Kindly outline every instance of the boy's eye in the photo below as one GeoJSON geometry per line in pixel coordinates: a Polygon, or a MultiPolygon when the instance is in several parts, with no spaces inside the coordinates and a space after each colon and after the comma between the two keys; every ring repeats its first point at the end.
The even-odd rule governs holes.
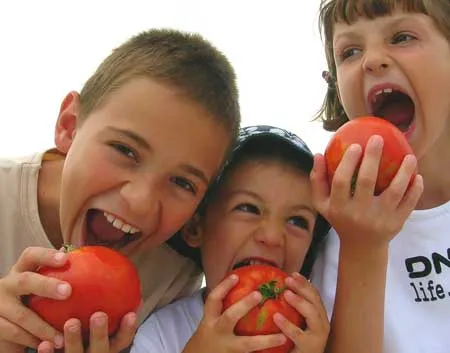
{"type": "Polygon", "coordinates": [[[128,158],[132,159],[135,161],[139,160],[138,159],[137,153],[131,148],[123,144],[119,143],[112,143],[111,145],[116,151],[125,156],[128,158]]]}
{"type": "Polygon", "coordinates": [[[397,44],[409,42],[417,38],[409,34],[404,32],[399,32],[401,33],[396,33],[393,37],[391,41],[392,44],[397,44]]]}
{"type": "Polygon", "coordinates": [[[291,224],[297,227],[302,228],[308,230],[309,228],[309,224],[308,220],[303,217],[299,216],[293,216],[295,217],[290,217],[288,220],[288,224],[291,224]]]}
{"type": "Polygon", "coordinates": [[[247,203],[243,203],[238,205],[233,209],[240,211],[248,213],[259,214],[260,214],[260,212],[259,210],[255,205],[247,203]]]}
{"type": "Polygon", "coordinates": [[[174,177],[170,180],[180,187],[189,192],[190,192],[195,195],[197,191],[195,185],[191,182],[185,178],[181,177],[174,177]]]}

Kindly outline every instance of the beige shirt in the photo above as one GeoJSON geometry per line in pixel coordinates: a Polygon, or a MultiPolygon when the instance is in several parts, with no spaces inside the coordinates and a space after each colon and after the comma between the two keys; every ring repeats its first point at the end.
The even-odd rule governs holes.
{"type": "MultiPolygon", "coordinates": [[[[0,160],[0,277],[6,275],[17,260],[24,249],[30,246],[53,247],[45,233],[39,217],[37,194],[38,177],[44,153],[39,153],[25,158],[10,160],[0,160]]],[[[139,316],[140,323],[156,308],[165,305],[180,297],[189,295],[201,287],[202,275],[200,271],[192,261],[180,255],[168,246],[164,244],[158,248],[134,255],[132,259],[137,268],[141,280],[144,305],[139,316]]]]}

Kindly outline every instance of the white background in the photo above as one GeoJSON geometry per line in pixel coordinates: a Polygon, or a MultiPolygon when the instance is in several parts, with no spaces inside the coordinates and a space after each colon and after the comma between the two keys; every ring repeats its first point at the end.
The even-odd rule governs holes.
{"type": "Polygon", "coordinates": [[[61,100],[71,90],[80,90],[83,84],[110,51],[134,34],[152,27],[170,27],[188,31],[198,32],[211,41],[228,56],[236,69],[241,98],[243,125],[258,124],[270,124],[286,128],[296,133],[306,141],[314,152],[323,152],[330,135],[323,131],[320,123],[310,121],[322,102],[327,87],[320,75],[326,66],[317,24],[319,0],[146,0],[109,1],[91,0],[76,1],[60,0],[15,0],[0,2],[0,157],[22,155],[53,146],[53,130],[61,100]]]}

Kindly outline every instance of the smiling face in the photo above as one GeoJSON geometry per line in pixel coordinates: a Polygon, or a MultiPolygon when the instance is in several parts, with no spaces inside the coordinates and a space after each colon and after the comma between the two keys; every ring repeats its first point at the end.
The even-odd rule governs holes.
{"type": "Polygon", "coordinates": [[[245,161],[229,174],[215,197],[200,220],[198,231],[201,238],[202,260],[208,288],[213,288],[234,268],[254,263],[264,263],[276,266],[288,273],[299,271],[311,242],[316,216],[312,203],[311,188],[308,175],[301,170],[278,161],[245,161]]]}
{"type": "Polygon", "coordinates": [[[351,24],[340,22],[334,24],[333,44],[336,67],[338,89],[342,105],[349,119],[371,114],[383,117],[392,122],[404,132],[419,159],[432,150],[450,150],[450,123],[450,101],[447,96],[450,91],[450,48],[449,43],[430,17],[420,13],[412,13],[395,10],[391,15],[370,19],[361,17],[351,24]]]}
{"type": "Polygon", "coordinates": [[[209,182],[216,174],[231,140],[229,133],[199,105],[168,86],[160,84],[148,78],[135,78],[111,93],[104,103],[90,114],[80,126],[76,126],[79,103],[76,96],[69,97],[64,104],[58,122],[56,138],[58,148],[67,154],[62,174],[60,202],[60,221],[64,242],[76,245],[99,244],[120,248],[131,240],[138,240],[151,247],[161,244],[179,229],[193,213],[204,194],[209,182]]]}

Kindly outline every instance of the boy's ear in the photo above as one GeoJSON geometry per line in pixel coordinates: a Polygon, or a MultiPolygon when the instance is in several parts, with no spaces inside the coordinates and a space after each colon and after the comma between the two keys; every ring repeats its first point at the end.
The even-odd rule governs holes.
{"type": "Polygon", "coordinates": [[[61,105],[59,114],[55,129],[55,144],[58,150],[63,154],[67,154],[70,148],[76,133],[77,122],[79,111],[79,93],[72,91],[65,97],[61,105]]]}
{"type": "Polygon", "coordinates": [[[202,237],[203,235],[202,228],[200,225],[200,217],[196,214],[186,223],[182,230],[182,234],[183,238],[187,245],[193,248],[197,248],[201,246],[202,242],[202,237]]]}

